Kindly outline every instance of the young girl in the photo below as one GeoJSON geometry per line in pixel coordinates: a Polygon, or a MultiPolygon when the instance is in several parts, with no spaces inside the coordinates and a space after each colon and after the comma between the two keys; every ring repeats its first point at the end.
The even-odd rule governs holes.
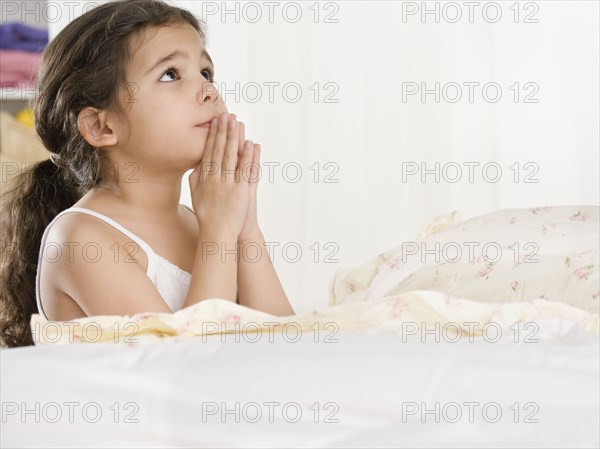
{"type": "Polygon", "coordinates": [[[7,347],[33,344],[29,323],[32,313],[39,313],[48,320],[65,321],[93,315],[130,315],[142,312],[172,312],[210,298],[222,298],[275,315],[289,315],[294,313],[271,263],[255,210],[260,146],[244,138],[244,124],[230,114],[214,87],[214,68],[205,48],[205,26],[188,11],[154,0],[123,0],[100,5],[70,23],[46,48],[38,77],[39,91],[34,107],[36,131],[52,156],[20,175],[11,191],[2,196],[2,260],[0,278],[2,341],[7,347]],[[179,204],[182,175],[193,168],[189,181],[193,210],[179,204]]]}

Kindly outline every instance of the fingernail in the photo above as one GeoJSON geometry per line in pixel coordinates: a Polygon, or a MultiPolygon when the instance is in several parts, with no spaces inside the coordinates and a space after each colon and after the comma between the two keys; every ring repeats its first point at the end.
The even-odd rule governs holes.
{"type": "Polygon", "coordinates": [[[211,123],[211,125],[212,127],[217,126],[218,122],[218,118],[214,117],[211,123]]]}
{"type": "Polygon", "coordinates": [[[237,121],[234,119],[232,119],[229,123],[229,128],[233,130],[234,129],[235,129],[237,125],[237,121]]]}

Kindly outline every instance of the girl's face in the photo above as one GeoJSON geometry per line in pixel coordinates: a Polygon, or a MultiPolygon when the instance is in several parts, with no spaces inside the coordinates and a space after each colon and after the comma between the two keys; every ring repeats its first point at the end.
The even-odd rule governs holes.
{"type": "Polygon", "coordinates": [[[213,82],[214,69],[210,56],[206,53],[202,39],[196,30],[189,24],[180,24],[167,27],[147,29],[131,42],[132,59],[126,70],[129,92],[121,92],[120,100],[132,127],[129,131],[126,120],[115,123],[119,137],[117,145],[121,151],[121,157],[128,161],[136,161],[149,175],[153,170],[179,172],[194,168],[201,161],[209,129],[197,126],[224,112],[228,112],[213,82]]]}

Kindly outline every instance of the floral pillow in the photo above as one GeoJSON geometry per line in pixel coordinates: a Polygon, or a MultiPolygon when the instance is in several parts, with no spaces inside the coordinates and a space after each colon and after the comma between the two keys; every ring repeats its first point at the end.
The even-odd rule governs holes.
{"type": "Polygon", "coordinates": [[[330,283],[330,304],[364,301],[416,290],[432,290],[475,301],[502,303],[540,299],[560,302],[594,313],[599,313],[600,281],[598,267],[600,263],[600,208],[596,206],[556,206],[520,209],[507,209],[462,221],[456,212],[434,219],[414,242],[403,242],[401,246],[381,254],[354,270],[338,269],[330,283]]]}

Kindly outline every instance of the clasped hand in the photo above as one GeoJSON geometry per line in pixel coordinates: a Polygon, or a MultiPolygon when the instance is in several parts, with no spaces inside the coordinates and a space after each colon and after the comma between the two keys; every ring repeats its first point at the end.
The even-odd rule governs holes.
{"type": "Polygon", "coordinates": [[[256,193],[260,174],[260,145],[245,139],[245,125],[237,120],[234,114],[223,113],[211,122],[210,128],[202,160],[190,175],[189,180],[193,208],[201,228],[207,230],[212,235],[235,237],[238,241],[254,239],[261,233],[257,221],[256,193]]]}

